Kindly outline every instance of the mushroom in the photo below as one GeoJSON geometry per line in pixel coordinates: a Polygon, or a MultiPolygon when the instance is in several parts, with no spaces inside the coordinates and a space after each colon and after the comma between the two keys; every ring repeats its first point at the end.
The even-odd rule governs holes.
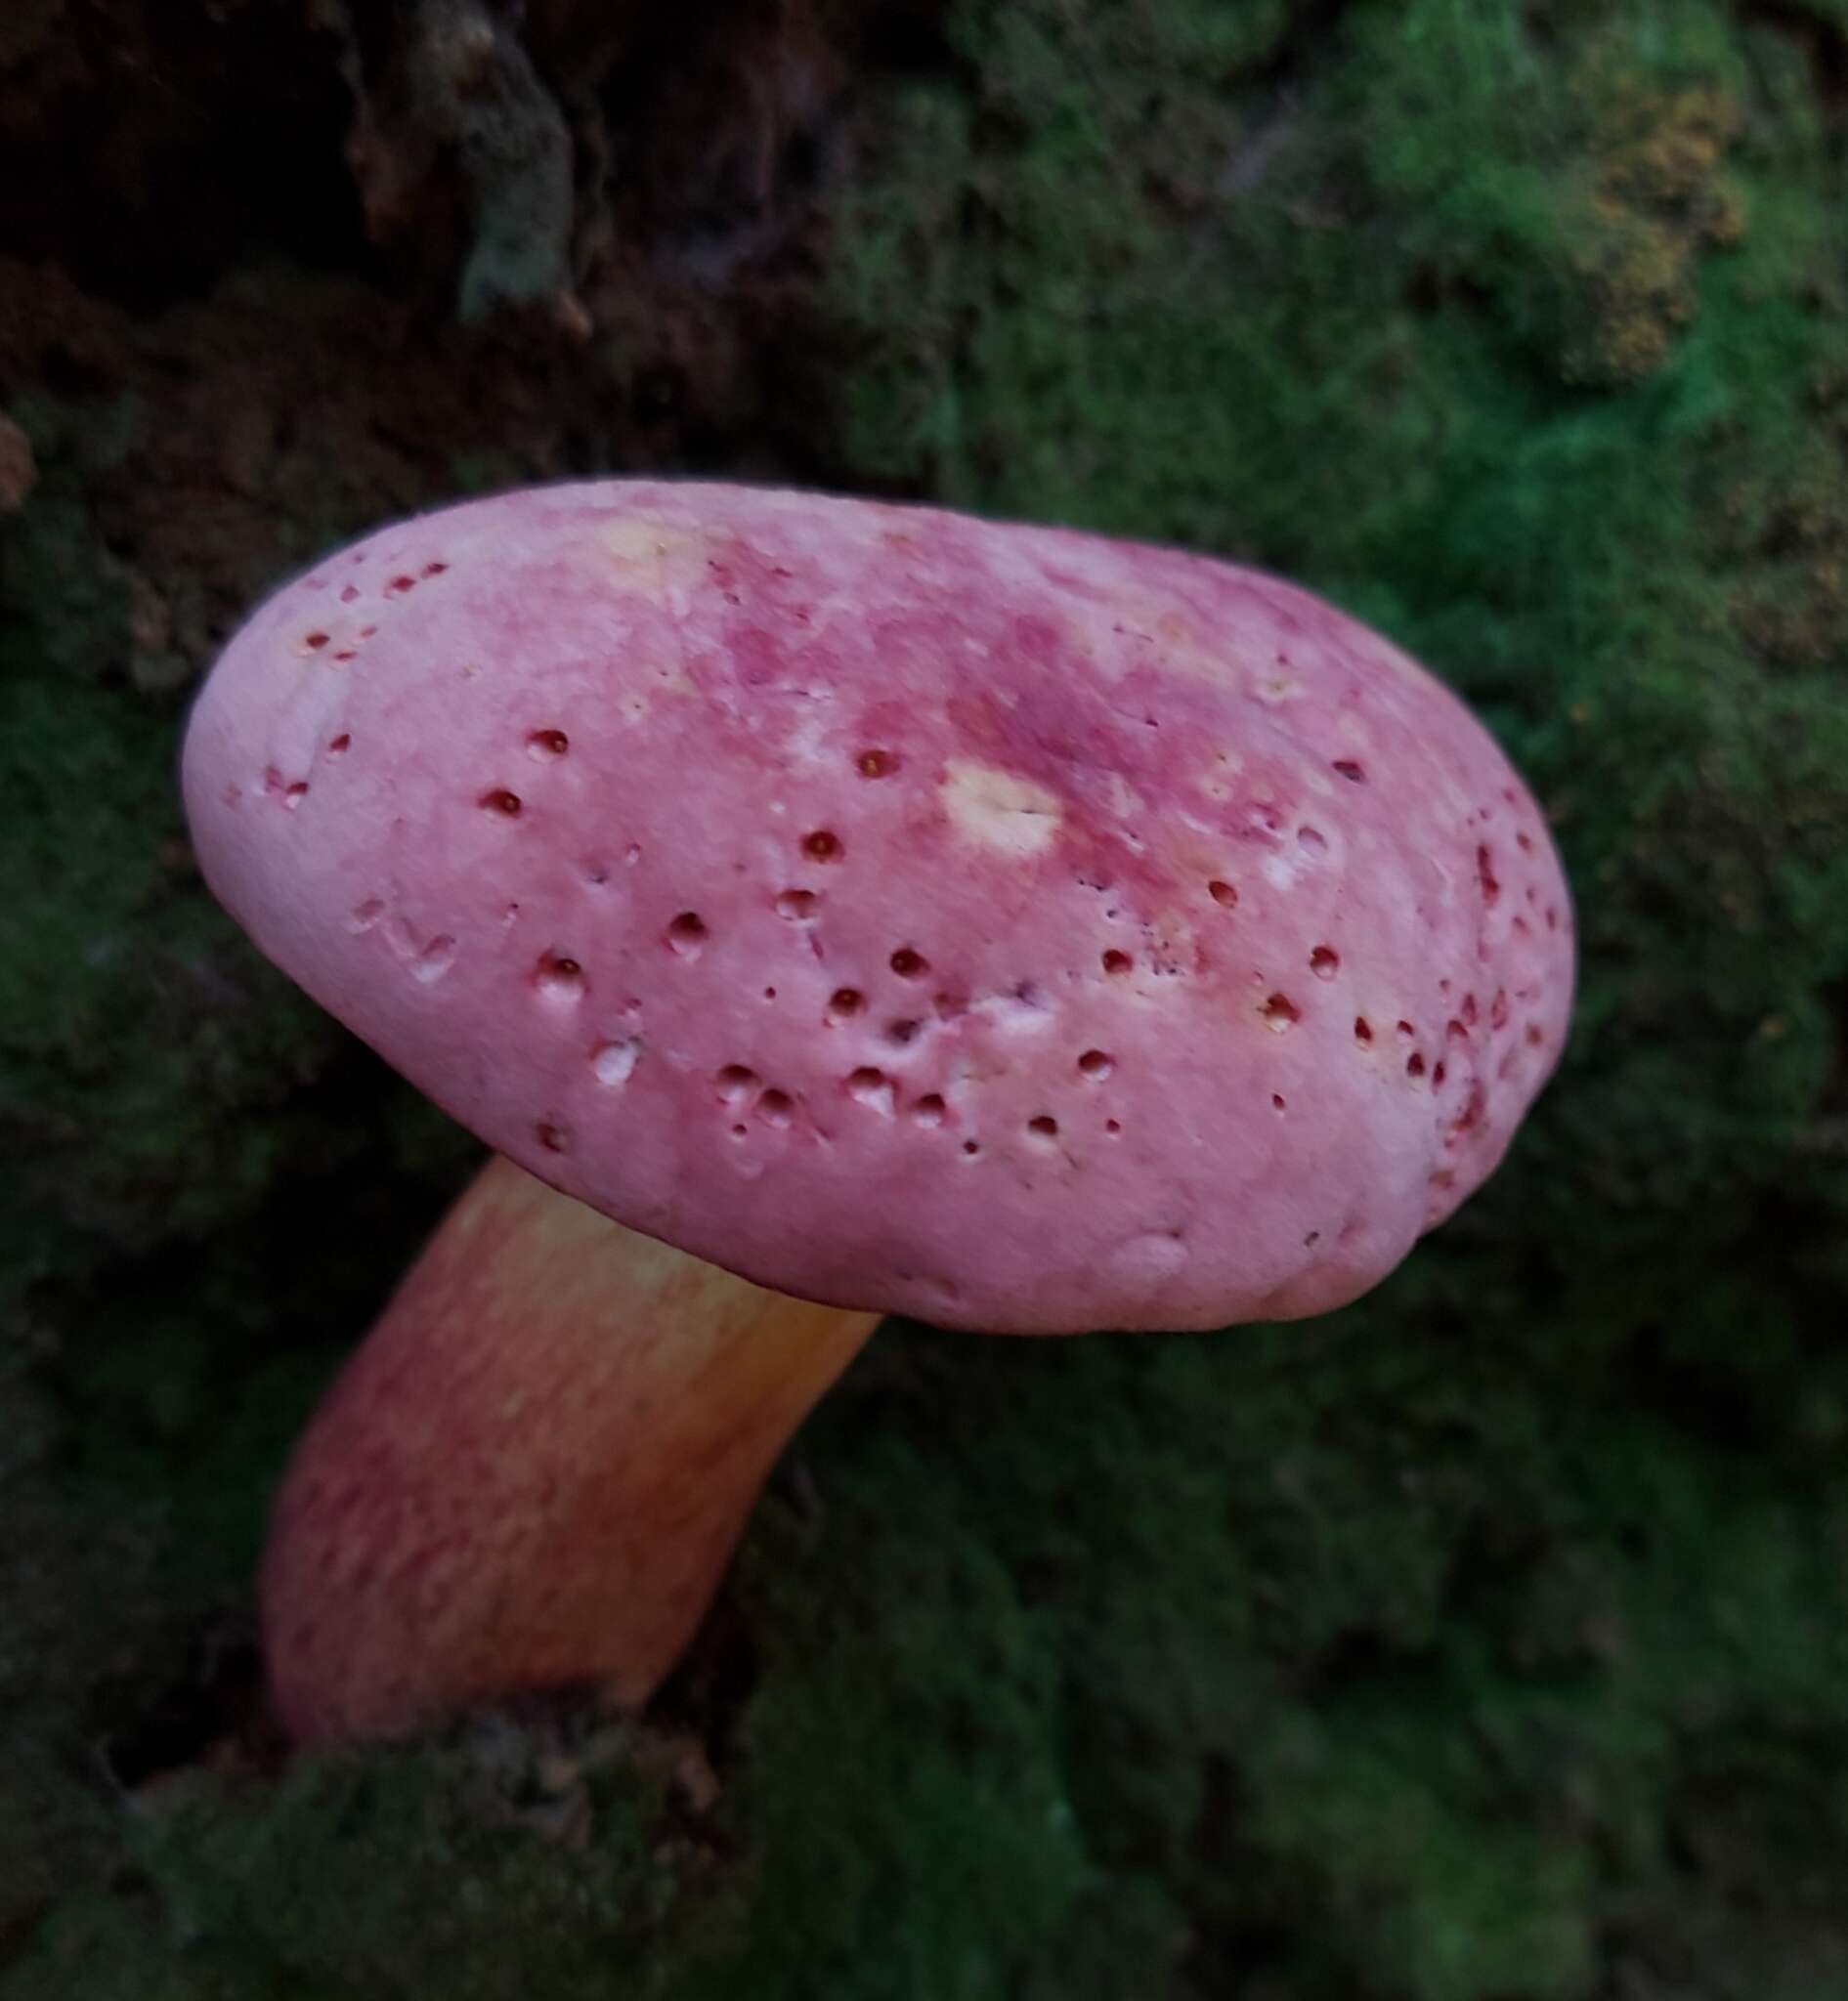
{"type": "Polygon", "coordinates": [[[572,1681],[644,1699],[689,1638],[776,1452],[884,1311],[993,1334],[1204,1328],[1329,1311],[1376,1284],[1494,1169],[1562,1049],[1574,982],[1570,897],[1541,814],[1491,738],[1448,691],[1375,632],[1283,580],[1184,552],[873,502],[711,485],[614,481],[512,492],[390,526],[280,590],[236,635],[197,700],[183,762],[194,845],[212,888],[272,959],[498,1153],[425,1253],[305,1437],[285,1482],[264,1576],[267,1647],[284,1719],[300,1736],[388,1735],[470,1700],[572,1681]]]}

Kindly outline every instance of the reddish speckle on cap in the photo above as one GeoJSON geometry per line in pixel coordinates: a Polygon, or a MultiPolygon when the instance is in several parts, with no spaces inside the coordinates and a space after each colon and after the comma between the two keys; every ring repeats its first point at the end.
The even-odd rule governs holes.
{"type": "Polygon", "coordinates": [[[1361,1293],[1491,1172],[1566,1041],[1573,980],[1570,896],[1539,812],[1488,734],[1447,691],[1376,633],[1282,580],[1180,551],[876,503],[720,486],[619,481],[512,493],[456,507],[363,543],[345,591],[285,587],[236,634],[195,703],[184,759],[194,845],[208,881],[268,954],[489,1144],[597,1209],[775,1288],[843,1304],[915,1311],[920,1296],[894,1273],[933,1273],[930,1310],[950,1323],[999,1330],[1204,1326],[1326,1310],[1361,1293]]]}

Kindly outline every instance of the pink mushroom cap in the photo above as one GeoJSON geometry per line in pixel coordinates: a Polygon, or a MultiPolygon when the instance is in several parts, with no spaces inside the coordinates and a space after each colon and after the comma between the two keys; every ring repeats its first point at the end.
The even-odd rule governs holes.
{"type": "Polygon", "coordinates": [[[1275,577],[1173,549],[856,500],[713,485],[616,481],[511,492],[399,523],[322,562],[263,605],[232,641],[196,702],[183,759],[193,835],[209,884],[271,958],[455,1118],[536,1175],[624,1223],[784,1293],[993,1332],[1184,1329],[1325,1311],[1365,1292],[1491,1172],[1563,1047],[1574,983],[1570,896],[1542,815],[1494,741],[1453,695],[1372,629],[1275,577]]]}

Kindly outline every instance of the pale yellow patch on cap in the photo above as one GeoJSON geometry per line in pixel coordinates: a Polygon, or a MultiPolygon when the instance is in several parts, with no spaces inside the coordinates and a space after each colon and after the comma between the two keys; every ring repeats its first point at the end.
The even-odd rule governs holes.
{"type": "Polygon", "coordinates": [[[964,838],[992,851],[1026,859],[1042,853],[1055,837],[1063,813],[1058,797],[1042,786],[1008,771],[969,760],[951,760],[941,788],[945,812],[964,838]]]}
{"type": "Polygon", "coordinates": [[[1300,699],[1305,691],[1297,677],[1280,663],[1257,671],[1249,678],[1248,691],[1258,700],[1269,705],[1277,705],[1300,699]]]}
{"type": "Polygon", "coordinates": [[[1163,669],[1224,685],[1232,679],[1233,662],[1224,645],[1206,642],[1187,619],[1134,589],[1115,591],[1107,601],[1113,613],[1118,644],[1103,655],[1087,648],[1087,656],[1109,680],[1122,677],[1132,666],[1151,660],[1163,669]]]}
{"type": "Polygon", "coordinates": [[[602,552],[625,572],[625,579],[635,587],[658,595],[689,586],[700,574],[707,552],[707,537],[646,517],[623,516],[598,531],[597,540],[602,552]]]}

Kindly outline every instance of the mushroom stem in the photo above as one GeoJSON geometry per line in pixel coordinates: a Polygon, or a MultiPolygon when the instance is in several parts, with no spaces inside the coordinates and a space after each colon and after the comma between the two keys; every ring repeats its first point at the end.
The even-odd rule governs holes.
{"type": "Polygon", "coordinates": [[[642,1702],[671,1669],[704,1614],[771,1465],[803,1417],[868,1339],[880,1316],[820,1306],[764,1290],[609,1220],[496,1156],[455,1204],[297,1445],[278,1500],[260,1589],[273,1696],[285,1726],[301,1741],[392,1736],[463,1706],[535,1688],[593,1682],[623,1705],[642,1702]]]}

